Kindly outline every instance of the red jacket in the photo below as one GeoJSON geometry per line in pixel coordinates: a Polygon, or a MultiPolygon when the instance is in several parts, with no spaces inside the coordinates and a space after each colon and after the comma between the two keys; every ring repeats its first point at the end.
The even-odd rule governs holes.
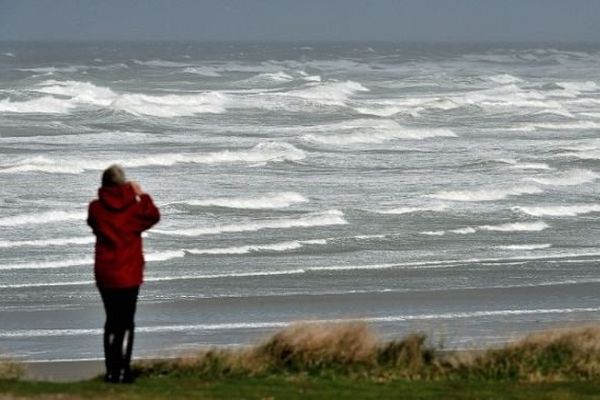
{"type": "Polygon", "coordinates": [[[94,270],[97,286],[104,288],[126,288],[139,286],[143,281],[144,257],[143,259],[141,233],[156,224],[161,217],[149,194],[136,195],[131,184],[127,183],[122,185],[110,187],[101,187],[98,191],[98,199],[91,202],[89,206],[87,222],[96,236],[95,255],[95,266],[94,270]]]}

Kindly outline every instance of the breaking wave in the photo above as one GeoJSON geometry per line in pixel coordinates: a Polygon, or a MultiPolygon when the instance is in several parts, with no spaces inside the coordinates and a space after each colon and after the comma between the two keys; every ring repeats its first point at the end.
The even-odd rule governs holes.
{"type": "Polygon", "coordinates": [[[419,140],[436,137],[456,137],[457,135],[452,131],[448,129],[434,128],[410,128],[404,127],[392,120],[380,120],[361,119],[353,121],[346,122],[339,124],[334,124],[325,128],[333,128],[334,131],[350,131],[349,133],[337,134],[322,134],[318,135],[312,134],[304,135],[302,139],[326,144],[337,145],[348,145],[360,143],[379,143],[394,139],[419,140]]]}
{"type": "Polygon", "coordinates": [[[252,197],[227,197],[211,198],[199,200],[192,200],[173,202],[168,204],[183,204],[193,206],[208,206],[244,209],[260,209],[285,208],[297,203],[308,202],[306,198],[300,194],[295,192],[280,192],[278,193],[268,193],[263,195],[252,197]]]}
{"type": "Polygon", "coordinates": [[[310,227],[345,224],[349,223],[343,217],[344,213],[336,209],[324,212],[308,214],[297,218],[282,218],[267,220],[262,220],[251,222],[235,224],[225,224],[199,228],[184,229],[168,231],[154,229],[152,233],[176,236],[195,236],[237,232],[243,232],[256,231],[264,229],[280,229],[310,227]]]}
{"type": "Polygon", "coordinates": [[[543,192],[543,190],[534,186],[517,186],[509,188],[499,189],[465,190],[451,191],[442,191],[434,194],[426,195],[429,197],[444,200],[469,202],[502,200],[510,196],[518,196],[526,194],[538,194],[543,192]]]}
{"type": "Polygon", "coordinates": [[[590,170],[576,169],[574,170],[568,171],[552,177],[533,177],[523,178],[525,180],[544,185],[561,186],[569,186],[578,185],[595,181],[600,175],[590,170]]]}
{"type": "Polygon", "coordinates": [[[31,224],[43,224],[55,222],[79,220],[84,221],[87,216],[87,212],[75,211],[67,211],[56,210],[52,211],[49,211],[37,213],[23,214],[0,218],[0,226],[15,226],[31,224]]]}
{"type": "Polygon", "coordinates": [[[0,173],[37,172],[60,173],[69,173],[76,174],[91,170],[102,170],[109,164],[116,163],[125,167],[170,166],[180,163],[211,164],[234,163],[257,163],[291,161],[297,161],[305,158],[305,152],[285,142],[263,142],[247,150],[228,150],[210,153],[175,153],[157,154],[140,157],[132,157],[125,159],[114,159],[98,160],[79,158],[66,158],[53,159],[43,156],[27,158],[11,164],[0,165],[0,173]]]}
{"type": "Polygon", "coordinates": [[[547,216],[555,217],[570,216],[574,216],[591,213],[600,212],[600,204],[578,204],[580,205],[558,206],[521,206],[513,207],[514,211],[522,212],[529,215],[538,217],[547,216]]]}

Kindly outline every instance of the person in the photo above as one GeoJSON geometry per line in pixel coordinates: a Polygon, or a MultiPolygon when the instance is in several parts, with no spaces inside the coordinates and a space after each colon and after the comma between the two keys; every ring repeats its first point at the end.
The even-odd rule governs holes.
{"type": "Polygon", "coordinates": [[[106,370],[105,381],[115,383],[128,383],[133,381],[130,365],[134,335],[134,317],[140,285],[142,285],[144,264],[141,233],[159,222],[160,214],[150,195],[144,192],[136,182],[127,182],[123,169],[117,165],[112,165],[103,172],[101,186],[98,191],[98,199],[93,200],[89,205],[87,222],[96,237],[94,272],[96,283],[102,299],[106,315],[103,340],[106,370]]]}

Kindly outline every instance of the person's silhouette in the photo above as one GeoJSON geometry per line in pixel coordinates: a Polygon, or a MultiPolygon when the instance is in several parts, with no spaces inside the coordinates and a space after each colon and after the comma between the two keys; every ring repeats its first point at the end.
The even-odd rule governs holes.
{"type": "Polygon", "coordinates": [[[150,196],[142,191],[138,183],[126,181],[123,169],[117,165],[112,165],[102,174],[102,185],[98,191],[98,199],[92,201],[89,206],[87,223],[92,229],[96,237],[94,274],[106,313],[106,322],[104,328],[104,349],[106,368],[105,381],[115,383],[133,382],[130,366],[134,334],[134,317],[139,289],[143,281],[144,263],[141,234],[159,221],[160,215],[150,196]]]}

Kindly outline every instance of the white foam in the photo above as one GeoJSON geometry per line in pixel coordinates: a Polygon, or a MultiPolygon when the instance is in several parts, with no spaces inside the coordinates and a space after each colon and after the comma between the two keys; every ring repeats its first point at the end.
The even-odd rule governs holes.
{"type": "Polygon", "coordinates": [[[452,131],[444,128],[411,128],[403,127],[395,121],[387,119],[388,120],[359,120],[346,122],[342,124],[336,124],[330,127],[337,127],[341,130],[347,130],[351,131],[350,133],[318,135],[310,134],[303,136],[303,139],[326,144],[337,145],[349,145],[363,143],[381,143],[386,141],[398,139],[411,140],[421,140],[436,137],[454,137],[458,136],[452,131]]]}
{"type": "Polygon", "coordinates": [[[198,200],[191,200],[174,202],[168,204],[185,204],[193,206],[209,206],[244,209],[262,209],[285,208],[297,203],[308,202],[306,198],[300,194],[295,192],[276,192],[252,197],[226,197],[210,198],[198,200]]]}
{"type": "Polygon", "coordinates": [[[263,73],[258,75],[251,79],[258,80],[263,80],[279,82],[285,82],[290,81],[294,79],[292,76],[282,71],[277,71],[279,72],[267,73],[263,73]]]}
{"type": "Polygon", "coordinates": [[[317,239],[313,240],[303,240],[289,241],[269,244],[249,245],[225,248],[201,249],[187,249],[186,252],[197,255],[233,255],[246,254],[256,252],[283,252],[291,250],[295,250],[303,247],[306,245],[323,245],[327,244],[327,240],[323,239],[317,239]]]}
{"type": "Polygon", "coordinates": [[[523,178],[523,180],[529,181],[544,185],[561,186],[569,186],[578,185],[595,181],[600,175],[590,170],[576,169],[549,177],[533,177],[523,178]]]}
{"type": "Polygon", "coordinates": [[[562,155],[569,157],[574,157],[585,160],[600,160],[600,150],[596,149],[597,150],[588,150],[573,152],[565,153],[562,155]]]}
{"type": "Polygon", "coordinates": [[[428,236],[441,236],[445,235],[445,231],[423,231],[418,233],[428,236]]]}
{"type": "Polygon", "coordinates": [[[281,94],[283,95],[297,97],[309,101],[313,101],[324,104],[333,105],[344,105],[346,100],[356,93],[369,91],[370,90],[357,82],[351,81],[340,82],[334,81],[325,82],[313,85],[305,89],[295,89],[281,94]]]}
{"type": "Polygon", "coordinates": [[[462,235],[475,233],[477,230],[476,228],[470,227],[466,227],[464,228],[460,228],[452,230],[450,230],[451,233],[460,234],[462,235]]]}
{"type": "Polygon", "coordinates": [[[87,212],[75,211],[70,211],[55,210],[51,211],[47,211],[38,213],[23,214],[0,218],[0,226],[16,226],[30,224],[42,224],[63,221],[79,220],[84,221],[87,216],[87,212]]]}
{"type": "Polygon", "coordinates": [[[167,117],[188,116],[201,113],[222,113],[226,111],[225,106],[227,99],[224,94],[216,92],[206,92],[193,95],[173,95],[155,96],[139,94],[124,94],[119,96],[111,103],[111,107],[123,111],[136,115],[148,115],[162,117],[167,117]]]}
{"type": "MultiPolygon", "coordinates": [[[[69,99],[61,99],[53,97],[46,97],[29,101],[34,103],[19,104],[20,112],[42,112],[43,106],[51,110],[60,109],[52,112],[68,112],[72,107],[89,105],[108,108],[136,115],[148,115],[160,117],[168,117],[187,116],[202,113],[221,113],[225,111],[226,95],[216,91],[208,91],[191,94],[181,95],[170,94],[161,96],[135,93],[129,93],[119,94],[108,88],[95,85],[89,82],[48,80],[38,85],[35,90],[39,92],[67,97],[69,99]]],[[[0,111],[11,106],[2,102],[0,106],[0,111]]]]}
{"type": "Polygon", "coordinates": [[[513,207],[513,210],[522,212],[526,214],[538,217],[547,216],[557,217],[568,216],[574,216],[591,213],[600,212],[600,204],[575,204],[577,205],[557,206],[521,206],[513,207]]]}
{"type": "Polygon", "coordinates": [[[66,114],[77,105],[69,100],[59,99],[49,96],[44,96],[44,97],[21,101],[13,101],[9,98],[0,100],[0,112],[19,113],[33,113],[66,114]]]}
{"type": "Polygon", "coordinates": [[[596,82],[590,81],[572,81],[570,82],[556,82],[557,85],[563,88],[568,90],[581,91],[596,91],[600,90],[600,88],[596,82]]]}
{"type": "Polygon", "coordinates": [[[154,230],[151,232],[160,234],[178,236],[195,236],[237,232],[243,232],[256,231],[264,229],[283,229],[347,224],[347,222],[343,217],[344,213],[336,209],[324,212],[307,214],[297,218],[279,218],[267,220],[260,220],[251,222],[234,224],[224,224],[199,228],[184,229],[167,231],[167,230],[154,230]]]}
{"type": "Polygon", "coordinates": [[[41,269],[50,269],[63,268],[75,266],[93,265],[93,258],[79,258],[77,259],[68,259],[53,261],[41,261],[26,263],[8,264],[0,265],[0,270],[18,270],[41,269]]]}
{"type": "Polygon", "coordinates": [[[507,84],[523,82],[523,79],[517,77],[509,74],[500,74],[496,75],[488,76],[487,79],[494,82],[502,84],[507,84]]]}
{"type": "Polygon", "coordinates": [[[545,229],[549,228],[549,225],[542,221],[538,221],[534,222],[525,222],[509,223],[497,225],[486,225],[478,226],[476,230],[507,232],[537,231],[541,231],[545,229]]]}
{"type": "MultiPolygon", "coordinates": [[[[452,312],[433,314],[414,314],[392,315],[380,317],[369,317],[322,319],[314,319],[303,321],[305,323],[312,323],[316,324],[350,322],[357,321],[375,323],[380,323],[433,320],[447,320],[477,318],[504,317],[531,315],[585,313],[596,313],[600,311],[600,307],[580,307],[578,308],[553,308],[531,309],[515,309],[483,310],[463,312],[452,312]]],[[[232,322],[205,324],[146,326],[136,327],[136,333],[162,333],[235,330],[254,329],[271,329],[284,328],[299,321],[262,321],[260,322],[232,322]]],[[[41,328],[38,329],[0,330],[0,337],[5,338],[28,337],[53,337],[102,335],[102,329],[97,328],[91,329],[81,328],[59,329],[49,329],[41,328]]]]}
{"type": "MultiPolygon", "coordinates": [[[[542,221],[535,222],[524,222],[510,223],[495,225],[484,225],[473,227],[466,227],[449,230],[448,233],[464,235],[473,234],[480,231],[507,232],[531,232],[540,231],[549,228],[549,225],[542,221]]],[[[419,232],[423,235],[434,236],[442,236],[446,234],[446,231],[429,231],[419,232]]]]}
{"type": "Polygon", "coordinates": [[[205,66],[196,66],[192,67],[188,67],[183,70],[184,73],[202,75],[202,76],[213,77],[220,77],[221,75],[216,69],[211,67],[205,66]]]}
{"type": "Polygon", "coordinates": [[[16,55],[14,53],[10,52],[6,52],[1,54],[4,56],[9,57],[16,57],[16,55]]]}
{"type": "Polygon", "coordinates": [[[544,130],[567,130],[590,129],[596,129],[600,128],[600,123],[592,121],[582,120],[570,122],[560,122],[538,123],[530,123],[522,125],[522,129],[527,130],[533,131],[544,130]]]}
{"type": "Polygon", "coordinates": [[[424,212],[438,212],[446,210],[448,206],[444,204],[439,205],[418,207],[399,207],[390,209],[386,209],[374,210],[374,212],[384,214],[404,214],[424,212]]]}
{"type": "Polygon", "coordinates": [[[180,62],[165,60],[156,59],[143,61],[135,59],[132,60],[135,64],[152,67],[163,67],[172,68],[189,66],[191,64],[188,62],[180,62]]]}
{"type": "Polygon", "coordinates": [[[116,163],[126,167],[169,166],[181,163],[210,164],[233,163],[256,163],[290,161],[297,161],[305,158],[305,153],[292,145],[284,142],[264,142],[246,150],[228,150],[210,153],[169,153],[157,154],[139,157],[132,157],[125,159],[112,159],[96,160],[88,158],[71,158],[53,159],[42,156],[24,159],[8,165],[0,165],[0,173],[6,173],[29,172],[33,171],[55,173],[68,173],[77,174],[89,170],[102,170],[112,163],[116,163]]]}
{"type": "Polygon", "coordinates": [[[526,194],[538,194],[543,192],[543,190],[534,186],[515,186],[501,189],[462,190],[454,191],[443,191],[425,196],[428,197],[444,200],[459,201],[470,202],[502,200],[510,196],[518,196],[526,194]]]}
{"type": "Polygon", "coordinates": [[[496,247],[500,249],[513,250],[537,250],[550,248],[553,245],[549,244],[522,244],[518,245],[506,245],[498,246],[496,247]]]}
{"type": "Polygon", "coordinates": [[[56,246],[77,245],[90,244],[95,242],[95,238],[92,236],[87,237],[80,237],[60,238],[50,239],[28,240],[0,240],[0,248],[25,247],[41,247],[56,246]]]}
{"type": "Polygon", "coordinates": [[[518,163],[513,165],[509,168],[515,169],[524,170],[550,170],[552,169],[548,164],[544,163],[518,163]]]}

